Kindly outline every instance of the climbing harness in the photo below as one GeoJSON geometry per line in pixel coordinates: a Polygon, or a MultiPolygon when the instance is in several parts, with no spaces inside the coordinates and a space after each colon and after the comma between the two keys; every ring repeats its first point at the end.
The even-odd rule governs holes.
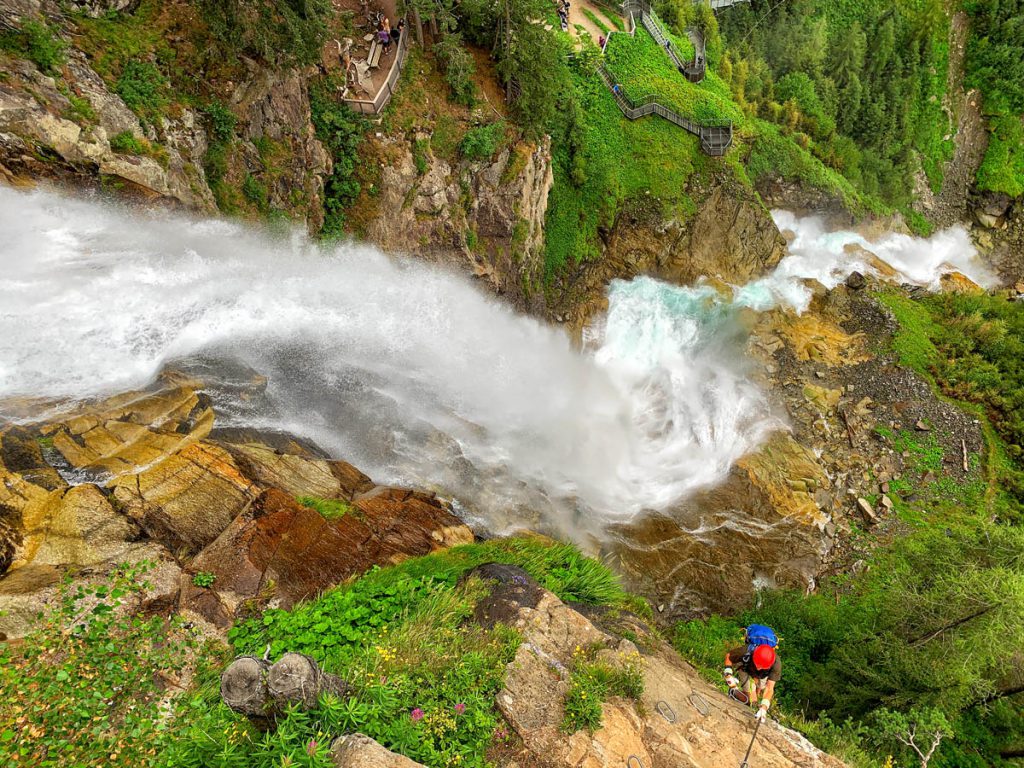
{"type": "Polygon", "coordinates": [[[710,714],[710,707],[705,699],[701,695],[694,691],[689,697],[689,701],[697,710],[701,715],[706,716],[710,714]]]}
{"type": "Polygon", "coordinates": [[[676,723],[676,715],[674,711],[668,703],[660,699],[655,706],[655,710],[660,714],[670,723],[676,723]]]}
{"type": "Polygon", "coordinates": [[[640,758],[635,755],[630,755],[626,762],[627,768],[645,768],[640,758]]]}

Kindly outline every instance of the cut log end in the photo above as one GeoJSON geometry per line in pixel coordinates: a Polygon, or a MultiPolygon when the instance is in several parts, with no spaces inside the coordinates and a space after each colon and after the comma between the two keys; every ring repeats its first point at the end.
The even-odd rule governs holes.
{"type": "Polygon", "coordinates": [[[234,711],[252,717],[265,717],[268,695],[266,681],[269,664],[258,658],[250,656],[237,657],[221,675],[221,696],[224,703],[234,711]]]}
{"type": "Polygon", "coordinates": [[[225,704],[233,710],[248,717],[255,722],[271,720],[289,705],[297,704],[307,709],[315,708],[321,695],[330,694],[341,697],[349,691],[349,687],[341,678],[323,672],[312,658],[300,653],[287,653],[272,666],[267,661],[251,656],[237,657],[223,672],[221,678],[221,697],[225,704]]]}

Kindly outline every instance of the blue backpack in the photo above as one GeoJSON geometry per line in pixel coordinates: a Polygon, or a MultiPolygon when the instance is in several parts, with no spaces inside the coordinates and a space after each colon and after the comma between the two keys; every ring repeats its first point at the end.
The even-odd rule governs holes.
{"type": "Polygon", "coordinates": [[[774,631],[765,625],[753,624],[745,628],[745,633],[747,645],[747,653],[752,653],[755,648],[760,645],[767,645],[774,648],[778,645],[778,639],[774,631]]]}

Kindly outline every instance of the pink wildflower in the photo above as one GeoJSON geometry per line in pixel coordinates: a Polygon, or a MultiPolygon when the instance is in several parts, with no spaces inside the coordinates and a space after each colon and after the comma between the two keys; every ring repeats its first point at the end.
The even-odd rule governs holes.
{"type": "Polygon", "coordinates": [[[318,745],[316,739],[310,739],[306,749],[308,755],[312,756],[316,753],[318,745]]]}
{"type": "Polygon", "coordinates": [[[465,703],[460,702],[455,705],[454,709],[456,713],[460,715],[464,713],[466,708],[465,703]]]}
{"type": "Polygon", "coordinates": [[[411,713],[411,719],[415,722],[422,720],[424,716],[423,710],[419,708],[414,708],[411,713]]]}

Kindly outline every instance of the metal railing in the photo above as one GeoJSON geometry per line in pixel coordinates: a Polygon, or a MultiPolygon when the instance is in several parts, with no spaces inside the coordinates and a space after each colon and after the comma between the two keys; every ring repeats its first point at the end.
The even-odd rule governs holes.
{"type": "Polygon", "coordinates": [[[398,80],[401,76],[408,53],[408,42],[411,32],[406,28],[399,38],[396,54],[387,78],[374,98],[369,100],[345,98],[344,102],[353,110],[362,114],[379,115],[391,101],[398,80]]]}

